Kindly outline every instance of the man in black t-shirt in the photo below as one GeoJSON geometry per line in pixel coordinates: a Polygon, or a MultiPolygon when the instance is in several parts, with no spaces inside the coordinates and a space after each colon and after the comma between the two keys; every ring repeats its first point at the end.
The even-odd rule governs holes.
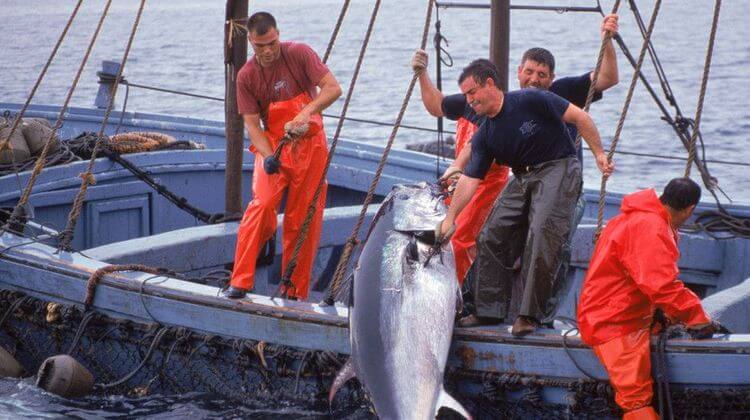
{"type": "Polygon", "coordinates": [[[458,84],[475,114],[487,117],[471,141],[471,156],[463,174],[459,180],[446,218],[437,228],[437,238],[444,238],[452,230],[456,218],[471,198],[493,162],[512,167],[515,177],[501,193],[477,240],[476,275],[474,289],[476,314],[469,315],[479,323],[497,323],[507,316],[515,262],[523,254],[521,274],[524,285],[520,314],[513,324],[512,334],[519,336],[532,332],[538,325],[550,294],[560,259],[560,251],[570,231],[571,215],[581,191],[581,172],[574,145],[565,124],[573,124],[582,134],[595,157],[597,165],[604,174],[609,175],[615,166],[607,161],[597,129],[588,114],[559,96],[540,89],[525,89],[504,94],[498,87],[498,76],[493,65],[487,60],[480,59],[473,62],[463,70],[458,84]]]}

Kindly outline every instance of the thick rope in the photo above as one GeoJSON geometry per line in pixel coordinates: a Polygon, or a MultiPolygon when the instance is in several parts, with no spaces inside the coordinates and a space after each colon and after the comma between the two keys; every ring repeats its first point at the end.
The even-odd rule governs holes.
{"type": "MultiPolygon", "coordinates": [[[[627,114],[639,76],[640,72],[655,24],[661,4],[661,0],[657,0],[654,7],[649,24],[642,46],[623,108],[607,157],[607,161],[611,162],[616,150],[617,145],[627,114]]],[[[600,190],[599,205],[597,217],[597,227],[594,236],[594,242],[598,241],[603,225],[603,218],[605,202],[606,184],[609,176],[603,175],[602,178],[600,190]]]]}
{"type": "Polygon", "coordinates": [[[167,269],[151,267],[139,264],[128,264],[126,265],[109,265],[96,270],[90,277],[87,282],[86,289],[86,295],[84,301],[85,308],[87,310],[93,305],[96,289],[101,280],[104,276],[115,272],[130,271],[143,272],[156,275],[168,275],[173,273],[167,269]]]}
{"type": "MultiPolygon", "coordinates": [[[[597,61],[592,78],[583,110],[588,112],[594,96],[604,57],[606,47],[610,43],[613,36],[611,32],[607,31],[606,35],[602,40],[597,61]]],[[[582,136],[580,132],[578,132],[576,137],[575,144],[576,150],[580,145],[582,136]]],[[[620,0],[616,0],[612,10],[611,14],[617,13],[620,4],[620,0]]]]}
{"type": "Polygon", "coordinates": [[[341,27],[350,3],[350,0],[345,0],[336,23],[323,58],[323,63],[327,63],[332,51],[334,45],[341,27]]]}
{"type": "MultiPolygon", "coordinates": [[[[368,207],[372,200],[390,151],[417,81],[419,76],[415,73],[412,77],[397,118],[370,186],[366,196],[357,222],[349,238],[346,242],[345,246],[336,269],[326,302],[332,304],[334,299],[340,288],[350,259],[357,241],[358,236],[365,219],[368,207]]],[[[426,47],[434,0],[429,0],[426,15],[420,47],[422,50],[426,47]]]]}
{"type": "Polygon", "coordinates": [[[93,169],[97,155],[104,141],[104,132],[114,105],[115,92],[116,92],[126,64],[145,4],[146,0],[141,0],[124,53],[118,71],[111,89],[111,93],[106,111],[102,121],[86,172],[81,175],[82,180],[80,188],[74,200],[68,219],[66,227],[61,233],[60,240],[58,247],[59,250],[68,249],[73,238],[74,231],[82,208],[87,191],[88,186],[94,184],[95,180],[93,173],[93,169]]]}
{"type": "MultiPolygon", "coordinates": [[[[291,257],[285,268],[283,277],[280,287],[288,288],[291,284],[291,277],[297,265],[297,259],[302,245],[306,238],[314,215],[317,209],[317,202],[326,182],[326,175],[330,166],[345,119],[344,118],[348,109],[361,68],[363,61],[373,30],[380,6],[381,1],[377,0],[373,9],[364,40],[362,44],[358,58],[342,109],[341,117],[337,125],[325,166],[304,221],[302,225],[291,257]]],[[[284,292],[286,295],[286,288],[284,292]]]]}
{"type": "Polygon", "coordinates": [[[696,140],[698,136],[705,97],[712,58],[716,33],[717,31],[721,5],[721,0],[716,0],[712,25],[705,61],[704,69],[699,98],[695,118],[695,124],[689,144],[688,153],[688,159],[685,170],[685,177],[689,177],[696,153],[695,150],[696,140]]]}
{"type": "Polygon", "coordinates": [[[70,101],[79,81],[81,75],[88,61],[90,54],[102,28],[104,20],[107,16],[112,0],[108,0],[101,15],[94,33],[90,41],[87,49],[76,74],[63,105],[60,110],[57,120],[38,158],[23,192],[11,215],[6,223],[0,231],[5,231],[10,226],[18,221],[23,211],[24,206],[27,204],[33,187],[44,166],[45,160],[48,153],[54,137],[61,126],[70,101]]]}
{"type": "Polygon", "coordinates": [[[0,143],[0,153],[1,153],[10,146],[10,139],[16,131],[27,109],[37,90],[45,76],[48,69],[57,53],[59,48],[66,36],[78,12],[83,0],[78,0],[76,5],[67,22],[65,27],[46,62],[26,101],[17,116],[6,140],[0,143]]]}

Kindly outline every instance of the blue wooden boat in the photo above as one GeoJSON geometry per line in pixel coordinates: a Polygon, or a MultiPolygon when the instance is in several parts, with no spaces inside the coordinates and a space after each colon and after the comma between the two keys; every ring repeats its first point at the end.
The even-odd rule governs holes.
{"type": "MultiPolygon", "coordinates": [[[[256,405],[295,405],[326,410],[325,396],[333,374],[349,351],[346,305],[324,306],[312,303],[323,298],[345,242],[360,211],[359,205],[380,157],[380,147],[344,140],[338,148],[328,177],[330,188],[310,302],[295,302],[272,297],[279,283],[280,262],[270,256],[257,275],[255,292],[239,302],[219,297],[220,284],[212,274],[232,263],[237,222],[206,224],[183,212],[107,157],[98,159],[95,166],[97,184],[90,188],[73,244],[74,252],[57,251],[53,239],[55,227],[63,225],[86,161],[45,168],[30,199],[34,212],[25,236],[4,232],[0,238],[0,343],[19,360],[28,374],[33,374],[46,357],[69,351],[93,372],[100,385],[97,392],[130,394],[208,392],[256,405]],[[124,271],[101,275],[93,297],[86,285],[97,270],[112,265],[137,264],[169,270],[161,272],[124,271]]],[[[605,373],[595,357],[565,323],[555,323],[556,329],[545,329],[520,340],[509,335],[508,326],[456,329],[446,380],[457,396],[479,417],[501,414],[607,416],[616,415],[605,373]]],[[[747,412],[750,393],[750,322],[746,314],[750,303],[750,240],[738,238],[716,241],[702,232],[683,236],[680,265],[685,281],[706,298],[704,304],[731,327],[733,333],[700,342],[676,337],[666,344],[666,358],[676,413],[747,412]]],[[[213,213],[221,210],[224,172],[223,127],[219,122],[126,112],[121,131],[157,131],[206,144],[205,150],[173,150],[126,155],[128,160],[195,205],[213,213]]],[[[589,210],[575,236],[569,288],[557,315],[572,317],[575,300],[591,253],[596,192],[586,190],[589,210]]],[[[377,192],[382,198],[393,184],[434,179],[435,157],[416,152],[394,149],[377,192]]],[[[61,137],[71,137],[99,125],[102,110],[71,108],[66,118],[61,137]]],[[[362,390],[355,384],[333,402],[338,414],[367,403],[362,390]]],[[[20,195],[16,175],[0,176],[0,207],[11,208],[20,195]]],[[[60,109],[35,105],[26,112],[29,117],[53,118],[60,109]]],[[[622,195],[608,194],[606,216],[615,215],[622,195]]],[[[732,205],[727,208],[736,217],[750,217],[750,205],[732,205]]],[[[18,105],[0,103],[0,111],[18,112],[18,105]]],[[[251,162],[242,168],[248,176],[254,170],[251,162]]],[[[703,202],[698,211],[713,208],[703,202]]],[[[19,174],[22,185],[29,173],[19,174]]]]}

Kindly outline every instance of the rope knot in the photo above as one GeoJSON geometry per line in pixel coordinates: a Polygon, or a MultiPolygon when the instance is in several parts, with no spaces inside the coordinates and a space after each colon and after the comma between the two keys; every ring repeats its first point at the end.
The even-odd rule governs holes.
{"type": "Polygon", "coordinates": [[[91,185],[95,185],[96,181],[94,175],[90,172],[87,172],[79,174],[79,178],[81,178],[86,184],[91,185]]]}

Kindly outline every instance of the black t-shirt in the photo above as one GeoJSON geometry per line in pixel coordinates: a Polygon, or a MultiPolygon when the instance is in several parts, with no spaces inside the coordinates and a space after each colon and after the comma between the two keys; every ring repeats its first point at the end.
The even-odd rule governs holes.
{"type": "Polygon", "coordinates": [[[568,133],[562,118],[569,105],[568,101],[548,91],[531,88],[506,93],[501,111],[495,117],[487,117],[471,140],[472,144],[471,156],[464,173],[469,177],[483,179],[493,161],[499,164],[514,167],[532,165],[554,160],[575,156],[574,144],[568,133]]]}
{"type": "MultiPolygon", "coordinates": [[[[578,76],[567,77],[555,80],[548,90],[552,92],[581,108],[585,105],[586,99],[591,82],[590,76],[591,72],[587,72],[578,76]]],[[[448,95],[444,97],[441,103],[442,111],[446,118],[453,120],[457,120],[462,117],[478,125],[482,122],[483,117],[478,116],[468,104],[463,94],[448,95]]],[[[568,130],[574,142],[577,135],[577,130],[574,124],[567,124],[568,130]]],[[[593,102],[600,100],[602,97],[602,92],[595,92],[593,102]]],[[[582,148],[579,147],[577,152],[579,161],[582,161],[582,148]]]]}

